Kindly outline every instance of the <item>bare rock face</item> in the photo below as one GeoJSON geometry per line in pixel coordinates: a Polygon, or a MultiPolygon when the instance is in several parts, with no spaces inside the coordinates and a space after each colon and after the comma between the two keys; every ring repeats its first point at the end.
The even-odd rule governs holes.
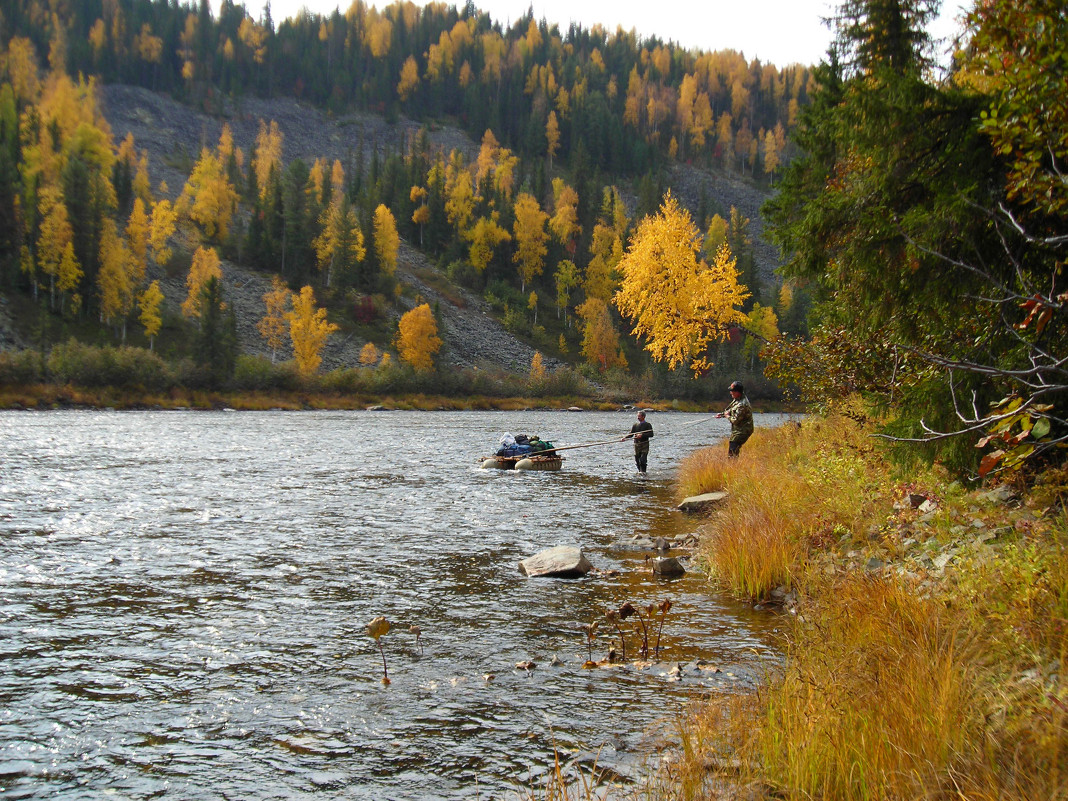
{"type": "Polygon", "coordinates": [[[520,572],[529,577],[581,578],[594,568],[579,548],[574,546],[557,546],[541,552],[520,562],[519,567],[520,572]]]}

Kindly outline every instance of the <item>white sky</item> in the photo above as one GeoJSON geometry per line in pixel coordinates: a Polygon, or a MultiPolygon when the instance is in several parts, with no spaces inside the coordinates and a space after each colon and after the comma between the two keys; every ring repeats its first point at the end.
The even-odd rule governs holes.
{"type": "MultiPolygon", "coordinates": [[[[505,27],[532,7],[536,19],[558,24],[564,35],[570,22],[577,22],[587,29],[599,22],[611,33],[620,25],[627,31],[635,29],[640,37],[655,35],[666,41],[671,40],[685,47],[709,51],[728,49],[739,50],[748,59],[758,58],[781,67],[791,63],[815,64],[823,58],[830,42],[830,32],[820,20],[832,14],[837,4],[825,0],[651,0],[487,0],[475,0],[474,4],[505,27]]],[[[314,13],[328,15],[337,7],[344,13],[352,0],[271,0],[272,17],[276,23],[293,16],[304,6],[314,13]]],[[[930,32],[937,37],[948,37],[956,33],[959,26],[953,20],[961,15],[961,6],[971,6],[967,0],[943,0],[943,13],[930,32]]],[[[264,0],[243,0],[253,17],[261,18],[264,0]]],[[[384,8],[391,0],[364,0],[368,5],[384,8]]],[[[464,0],[445,0],[448,4],[462,7],[464,0]]],[[[418,5],[425,5],[426,0],[414,0],[418,5]]]]}

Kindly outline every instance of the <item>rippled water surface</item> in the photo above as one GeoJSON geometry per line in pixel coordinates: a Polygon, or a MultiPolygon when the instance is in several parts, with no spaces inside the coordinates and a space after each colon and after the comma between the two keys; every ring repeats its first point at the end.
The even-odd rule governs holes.
{"type": "MultiPolygon", "coordinates": [[[[629,442],[573,450],[557,473],[519,473],[477,469],[504,431],[537,433],[559,445],[599,442],[628,432],[633,419],[622,413],[503,412],[0,412],[0,795],[6,798],[382,799],[504,798],[540,775],[560,752],[591,751],[625,774],[638,768],[652,729],[702,693],[750,685],[776,657],[768,635],[774,620],[710,593],[695,572],[671,582],[644,572],[644,554],[618,545],[636,533],[670,537],[691,525],[673,510],[670,478],[682,455],[725,434],[724,421],[667,412],[649,416],[655,430],[648,479],[635,475],[629,442]],[[642,604],[673,601],[663,633],[661,662],[643,669],[582,670],[587,651],[580,625],[627,601],[642,604]],[[620,572],[573,581],[525,579],[517,570],[519,560],[557,544],[580,544],[596,568],[620,572]],[[395,624],[382,641],[392,684],[382,684],[382,659],[365,626],[380,614],[395,624]],[[692,667],[677,682],[667,671],[678,662],[692,667]],[[719,667],[719,673],[692,668],[699,658],[719,667]],[[537,663],[529,672],[514,667],[525,659],[537,663]]],[[[593,656],[604,657],[610,637],[602,628],[593,656]]]]}

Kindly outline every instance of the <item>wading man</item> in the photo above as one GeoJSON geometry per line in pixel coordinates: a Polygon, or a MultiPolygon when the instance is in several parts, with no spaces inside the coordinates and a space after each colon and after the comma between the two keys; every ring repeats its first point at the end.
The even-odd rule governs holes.
{"type": "Polygon", "coordinates": [[[635,461],[639,473],[644,475],[647,469],[648,455],[650,446],[648,441],[654,436],[652,425],[646,421],[645,411],[639,411],[637,415],[637,422],[633,425],[630,433],[620,441],[630,438],[634,439],[635,461]]]}

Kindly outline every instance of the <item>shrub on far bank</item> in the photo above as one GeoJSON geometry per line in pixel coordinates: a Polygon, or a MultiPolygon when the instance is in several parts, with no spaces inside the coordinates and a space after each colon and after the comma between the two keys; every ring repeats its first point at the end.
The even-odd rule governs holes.
{"type": "Polygon", "coordinates": [[[32,350],[25,350],[21,351],[6,351],[0,352],[0,385],[22,385],[36,383],[43,381],[45,377],[45,366],[43,358],[39,352],[32,350]]]}
{"type": "Polygon", "coordinates": [[[151,391],[159,391],[170,388],[176,381],[166,362],[153,352],[140,348],[126,346],[112,347],[98,347],[71,340],[66,343],[53,347],[46,361],[48,378],[58,383],[68,383],[84,387],[112,387],[130,389],[140,388],[151,391]]]}
{"type": "Polygon", "coordinates": [[[262,356],[239,355],[236,360],[232,384],[235,389],[245,391],[296,391],[302,388],[302,379],[295,362],[289,361],[277,364],[262,356]]]}

